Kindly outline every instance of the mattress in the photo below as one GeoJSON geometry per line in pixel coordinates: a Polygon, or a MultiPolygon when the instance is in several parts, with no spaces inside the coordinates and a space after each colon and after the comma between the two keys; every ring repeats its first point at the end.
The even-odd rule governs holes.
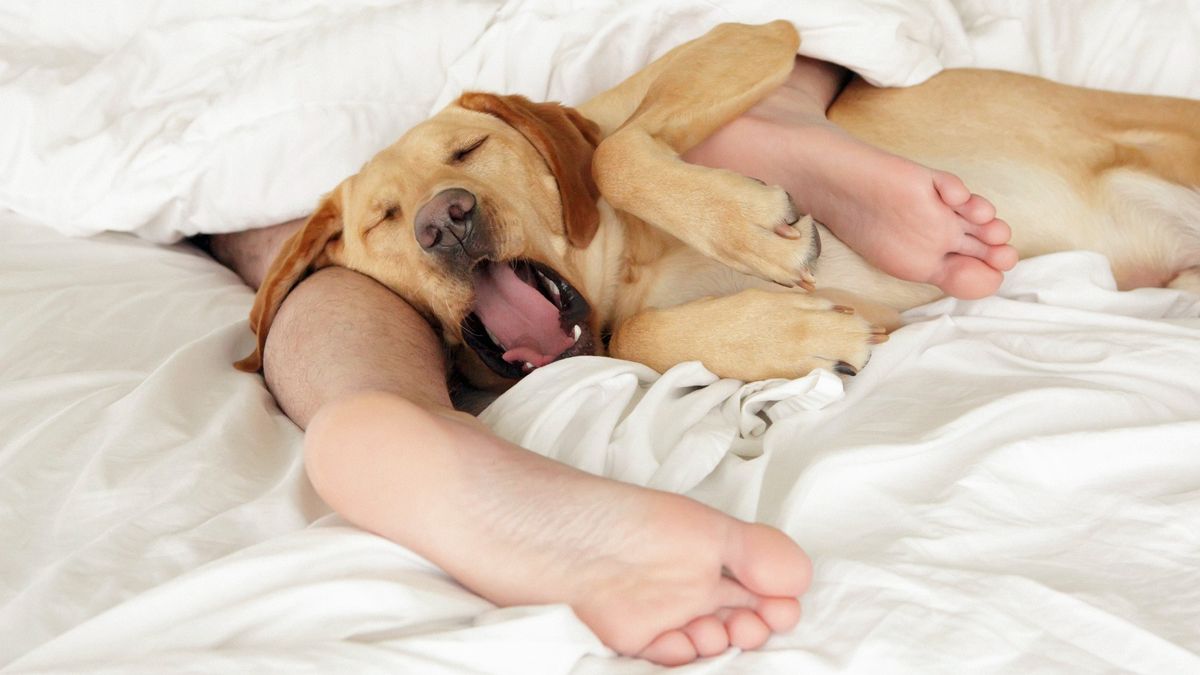
{"type": "MultiPolygon", "coordinates": [[[[297,215],[366,153],[400,106],[367,104],[352,114],[314,108],[302,83],[267,77],[278,64],[391,54],[371,37],[394,29],[434,47],[409,116],[428,114],[461,87],[487,86],[573,101],[644,62],[676,36],[701,33],[716,20],[765,18],[769,3],[582,3],[568,11],[552,2],[457,2],[243,7],[127,3],[56,18],[54,4],[13,4],[0,11],[5,129],[0,144],[13,169],[0,182],[0,626],[0,672],[193,672],[647,673],[660,668],[614,655],[564,606],[494,607],[409,550],[346,525],[318,499],[302,473],[301,432],[278,410],[260,378],[229,366],[253,348],[246,321],[253,294],[232,274],[177,238],[190,232],[235,229],[297,215]],[[250,55],[260,76],[230,78],[228,68],[187,84],[196,72],[250,55]],[[148,60],[193,34],[206,36],[188,58],[148,60]],[[125,73],[129,95],[103,97],[125,73]],[[32,110],[48,101],[63,107],[38,119],[32,110]]],[[[822,370],[795,381],[742,382],[717,378],[693,362],[662,373],[613,359],[575,358],[536,371],[488,408],[481,418],[506,439],[593,473],[688,495],[739,517],[779,526],[811,554],[816,573],[800,625],[753,653],[730,652],[677,669],[683,672],[1200,672],[1200,350],[1200,297],[1164,288],[1118,292],[1105,258],[1079,250],[1021,261],[995,297],[974,301],[941,300],[914,310],[858,377],[844,381],[822,370]]],[[[788,6],[812,54],[849,63],[880,82],[907,85],[952,64],[1004,67],[1094,86],[1200,97],[1197,10],[1190,2],[1118,3],[896,2],[788,6]]],[[[314,86],[337,79],[320,70],[314,86]]]]}

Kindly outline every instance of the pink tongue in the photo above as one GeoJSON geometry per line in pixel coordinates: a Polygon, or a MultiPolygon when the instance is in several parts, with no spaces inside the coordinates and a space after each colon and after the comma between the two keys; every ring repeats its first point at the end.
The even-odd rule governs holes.
{"type": "Polygon", "coordinates": [[[530,362],[537,368],[548,364],[573,344],[572,338],[564,333],[560,325],[560,311],[536,289],[520,279],[508,264],[494,263],[478,267],[475,273],[476,298],[473,310],[484,324],[507,350],[502,357],[508,362],[530,362]]]}

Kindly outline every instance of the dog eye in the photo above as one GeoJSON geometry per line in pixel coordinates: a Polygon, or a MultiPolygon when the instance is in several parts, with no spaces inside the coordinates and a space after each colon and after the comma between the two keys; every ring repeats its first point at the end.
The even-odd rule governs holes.
{"type": "Polygon", "coordinates": [[[488,138],[488,136],[484,136],[461,149],[454,152],[452,156],[451,161],[456,163],[464,161],[469,155],[481,146],[488,138]]]}

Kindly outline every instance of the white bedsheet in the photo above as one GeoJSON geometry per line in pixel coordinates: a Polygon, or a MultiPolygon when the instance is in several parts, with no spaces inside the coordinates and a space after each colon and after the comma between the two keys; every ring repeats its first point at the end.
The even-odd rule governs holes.
{"type": "MultiPolygon", "coordinates": [[[[252,295],[234,276],[195,252],[117,234],[74,240],[56,232],[125,229],[155,237],[296,215],[362,156],[378,117],[292,119],[306,108],[295,80],[237,77],[219,69],[192,83],[184,63],[124,84],[162,96],[111,118],[96,106],[122,106],[110,69],[170,50],[193,31],[224,36],[193,58],[314,64],[381,32],[434,25],[425,2],[365,10],[362,2],[329,6],[112,5],[100,15],[82,6],[58,27],[31,6],[0,7],[0,152],[12,170],[0,177],[0,204],[33,216],[0,215],[0,669],[6,672],[654,672],[652,665],[613,657],[565,607],[494,608],[401,547],[345,526],[320,503],[302,475],[298,431],[276,408],[260,379],[225,367],[252,347],[245,319],[252,295]],[[284,90],[293,95],[271,126],[239,127],[284,90]],[[301,150],[289,139],[319,123],[332,131],[301,150]],[[203,152],[177,140],[200,128],[203,152]]],[[[742,385],[686,364],[660,377],[639,365],[576,358],[537,372],[487,410],[485,419],[508,438],[589,471],[686,493],[736,515],[781,526],[814,556],[817,574],[800,627],[755,653],[731,653],[684,668],[683,672],[1199,672],[1200,654],[1200,298],[1169,290],[1115,291],[1105,260],[1083,252],[1022,261],[997,297],[975,302],[942,301],[919,309],[848,386],[827,373],[796,381],[742,385]]],[[[944,63],[1008,66],[1098,86],[1200,96],[1196,3],[1011,3],[992,0],[952,3],[858,2],[788,5],[814,23],[805,47],[901,82],[928,76],[944,63]],[[1065,21],[1086,5],[1086,30],[1065,21]]],[[[580,30],[547,3],[454,3],[427,71],[431,94],[420,115],[464,84],[522,77],[519,90],[570,99],[582,71],[608,53],[612,70],[648,57],[658,36],[694,34],[733,9],[671,2],[656,21],[634,24],[650,10],[632,4],[604,30],[580,30]],[[544,47],[541,71],[521,66],[544,47]]]]}
{"type": "MultiPolygon", "coordinates": [[[[498,432],[528,447],[596,473],[685,493],[739,516],[781,526],[815,557],[816,578],[801,626],[757,653],[730,654],[693,666],[692,672],[876,672],[945,670],[1196,672],[1200,663],[1200,317],[1200,298],[1169,290],[1115,291],[1105,260],[1091,253],[1067,253],[1021,262],[998,297],[976,302],[942,301],[909,313],[913,322],[876,350],[869,368],[847,385],[825,372],[792,382],[743,383],[717,379],[691,363],[659,377],[642,366],[595,358],[572,359],[536,372],[484,413],[498,432]]],[[[72,239],[7,219],[0,230],[3,367],[0,388],[0,527],[7,543],[0,561],[0,661],[6,672],[159,672],[187,668],[200,672],[646,672],[646,665],[616,660],[565,607],[497,609],[453,583],[424,560],[377,537],[344,526],[316,500],[300,469],[299,433],[273,405],[259,378],[224,367],[252,345],[243,318],[252,295],[228,271],[182,247],[163,248],[123,235],[72,239]]]]}

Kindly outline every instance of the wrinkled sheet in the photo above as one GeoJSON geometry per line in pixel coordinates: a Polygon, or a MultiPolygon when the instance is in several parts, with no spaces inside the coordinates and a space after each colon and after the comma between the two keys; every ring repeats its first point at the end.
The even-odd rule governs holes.
{"type": "MultiPolygon", "coordinates": [[[[1079,251],[1023,261],[998,296],[977,302],[944,300],[908,313],[912,322],[875,351],[870,367],[846,384],[823,370],[801,380],[751,383],[717,379],[693,362],[659,376],[641,365],[598,358],[574,358],[537,371],[485,411],[484,419],[503,436],[591,472],[690,495],[737,516],[779,525],[812,554],[817,570],[801,626],[755,653],[729,654],[697,664],[686,672],[878,672],[946,670],[1195,672],[1200,665],[1200,418],[1200,297],[1163,289],[1117,292],[1104,258],[1079,251]]],[[[0,564],[0,662],[5,672],[162,672],[188,668],[203,672],[647,672],[648,665],[614,658],[564,606],[496,609],[411,552],[339,522],[315,497],[301,470],[300,433],[275,407],[260,378],[225,367],[252,346],[244,318],[252,296],[231,273],[184,246],[162,247],[120,233],[76,240],[9,219],[0,227],[0,345],[0,529],[6,542],[0,564]]]]}
{"type": "MultiPolygon", "coordinates": [[[[102,14],[80,5],[56,24],[44,11],[13,3],[0,8],[0,204],[29,217],[0,214],[0,671],[154,673],[194,672],[654,673],[646,663],[616,658],[563,606],[496,609],[409,551],[349,527],[327,511],[303,476],[299,432],[277,409],[260,379],[226,366],[253,345],[245,321],[252,295],[232,274],[184,246],[157,245],[124,233],[72,239],[103,228],[169,241],[181,232],[271,222],[297,213],[377,147],[368,146],[402,104],[325,117],[300,85],[329,86],[324,70],[303,78],[267,77],[283,61],[304,65],[340,59],[342,51],[411,58],[367,39],[405,29],[419,40],[436,24],[443,51],[424,50],[425,70],[406,60],[368,71],[372,88],[406,65],[428,80],[420,116],[467,84],[520,81],[520,91],[569,99],[666,45],[657,37],[699,33],[736,10],[684,2],[628,7],[585,30],[544,3],[112,4],[102,14]],[[189,68],[227,58],[247,70],[189,68]],[[246,125],[276,103],[273,125],[246,125]],[[207,130],[196,148],[171,135],[207,130]],[[160,71],[150,55],[185,54],[160,71]]],[[[683,672],[1200,672],[1200,299],[1174,290],[1116,291],[1105,260],[1079,251],[1021,262],[996,298],[940,301],[908,313],[912,322],[879,347],[868,368],[846,384],[825,372],[795,382],[744,383],[715,378],[693,363],[660,376],[634,363],[577,358],[535,372],[483,416],[499,433],[542,453],[606,476],[680,492],[791,534],[816,560],[816,579],[796,630],[757,653],[736,651],[681,669],[683,672]]],[[[842,59],[881,81],[917,82],[943,65],[969,62],[1040,72],[1097,87],[1196,95],[1196,14],[1188,3],[806,2],[806,49],[842,59]]]]}

